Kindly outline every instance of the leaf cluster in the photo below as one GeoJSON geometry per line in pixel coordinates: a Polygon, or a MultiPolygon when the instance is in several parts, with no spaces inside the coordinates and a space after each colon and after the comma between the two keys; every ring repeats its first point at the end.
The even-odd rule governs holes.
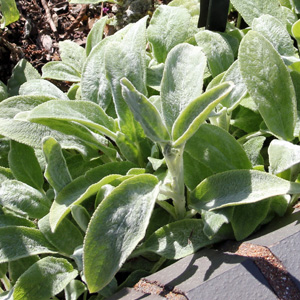
{"type": "Polygon", "coordinates": [[[59,44],[61,61],[47,63],[40,74],[24,59],[17,64],[7,86],[0,82],[0,275],[2,284],[0,298],[10,300],[77,299],[83,295],[84,299],[96,300],[107,298],[123,287],[132,285],[141,277],[152,273],[173,261],[196,252],[201,248],[228,239],[242,240],[276,217],[290,213],[300,194],[300,148],[299,144],[300,66],[298,43],[300,39],[299,1],[263,1],[231,0],[232,7],[248,26],[242,30],[235,22],[228,22],[226,32],[222,33],[197,28],[199,0],[173,0],[170,4],[159,6],[150,21],[146,17],[103,39],[103,31],[108,20],[105,16],[95,24],[88,36],[85,49],[68,39],[59,44]],[[47,79],[73,82],[68,92],[64,92],[47,79]]]}

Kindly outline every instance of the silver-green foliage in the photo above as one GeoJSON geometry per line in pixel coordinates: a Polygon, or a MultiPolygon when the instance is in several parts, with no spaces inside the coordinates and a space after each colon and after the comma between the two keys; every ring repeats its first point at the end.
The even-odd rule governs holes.
{"type": "MultiPolygon", "coordinates": [[[[42,78],[28,62],[21,60],[15,68],[7,86],[0,82],[0,275],[4,290],[0,296],[34,300],[48,299],[64,292],[65,299],[103,299],[109,297],[119,289],[158,269],[167,260],[179,259],[195,252],[201,248],[228,238],[244,239],[273,218],[288,213],[300,194],[299,120],[297,106],[299,99],[299,55],[290,36],[291,17],[285,20],[287,10],[296,10],[295,2],[284,9],[277,0],[267,1],[231,0],[234,7],[251,27],[243,31],[229,24],[226,34],[222,34],[196,28],[199,0],[174,0],[167,6],[158,6],[149,24],[147,17],[127,26],[112,36],[103,38],[103,31],[108,19],[103,17],[96,23],[88,36],[86,49],[68,40],[59,44],[62,61],[49,63],[44,66],[42,78]],[[66,93],[45,78],[75,82],[66,93]],[[119,271],[131,274],[119,287],[116,276],[119,271]]],[[[292,29],[295,39],[300,40],[298,21],[292,29]]]]}

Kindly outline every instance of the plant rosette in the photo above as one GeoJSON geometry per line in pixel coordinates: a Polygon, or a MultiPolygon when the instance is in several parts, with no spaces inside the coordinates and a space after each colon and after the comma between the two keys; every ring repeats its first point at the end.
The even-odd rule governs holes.
{"type": "Polygon", "coordinates": [[[269,1],[262,6],[261,1],[232,0],[230,10],[238,14],[238,24],[228,22],[225,33],[214,32],[197,27],[199,12],[199,0],[174,0],[167,5],[158,6],[150,21],[145,17],[108,37],[102,38],[107,18],[101,18],[90,31],[84,48],[69,40],[59,43],[61,61],[47,63],[40,74],[24,59],[18,63],[7,85],[0,83],[0,274],[2,284],[0,298],[10,300],[77,299],[83,295],[84,299],[97,300],[107,298],[125,286],[132,286],[142,277],[154,272],[173,261],[194,253],[203,247],[228,239],[242,240],[276,217],[290,213],[300,194],[299,171],[300,158],[298,104],[300,100],[299,50],[294,47],[293,39],[299,40],[298,5],[293,1],[269,1]],[[74,82],[66,94],[47,79],[74,82]],[[249,26],[244,29],[239,28],[241,18],[249,26]]]}

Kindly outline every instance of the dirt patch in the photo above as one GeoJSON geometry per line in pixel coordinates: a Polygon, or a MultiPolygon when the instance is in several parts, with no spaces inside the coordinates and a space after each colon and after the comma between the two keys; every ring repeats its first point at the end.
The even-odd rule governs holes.
{"type": "Polygon", "coordinates": [[[184,294],[184,293],[173,287],[168,286],[160,283],[156,281],[152,282],[143,278],[134,286],[134,289],[138,291],[146,294],[159,295],[166,298],[166,299],[173,300],[187,300],[187,298],[184,294]]]}
{"type": "Polygon", "coordinates": [[[298,289],[290,277],[288,272],[284,266],[278,258],[273,254],[269,248],[262,246],[244,242],[229,242],[224,243],[222,248],[218,249],[225,252],[235,253],[234,254],[252,259],[271,286],[274,292],[280,300],[300,300],[300,293],[298,289]]]}

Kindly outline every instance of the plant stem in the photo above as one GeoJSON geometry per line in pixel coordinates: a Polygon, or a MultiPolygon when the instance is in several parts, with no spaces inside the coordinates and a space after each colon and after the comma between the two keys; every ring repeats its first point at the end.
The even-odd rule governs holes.
{"type": "Polygon", "coordinates": [[[298,201],[299,200],[300,194],[294,194],[291,199],[290,203],[290,207],[293,207],[298,201]]]}
{"type": "Polygon", "coordinates": [[[161,257],[158,262],[157,261],[151,270],[150,273],[152,274],[158,271],[159,269],[166,260],[166,258],[162,257],[161,257]]]}
{"type": "Polygon", "coordinates": [[[9,291],[12,287],[10,282],[7,276],[5,274],[1,279],[2,282],[4,286],[6,291],[9,291]]]}
{"type": "Polygon", "coordinates": [[[240,29],[242,18],[239,12],[238,14],[237,23],[236,27],[240,29]]]}
{"type": "Polygon", "coordinates": [[[84,292],[83,298],[85,299],[83,300],[87,300],[87,296],[88,292],[86,292],[88,291],[84,292]]]}
{"type": "Polygon", "coordinates": [[[157,204],[164,209],[165,209],[176,221],[177,217],[175,213],[174,207],[172,205],[165,201],[156,201],[157,204]]]}
{"type": "Polygon", "coordinates": [[[260,131],[256,131],[258,132],[253,132],[246,135],[242,137],[237,140],[240,144],[243,144],[252,138],[260,136],[262,136],[262,132],[260,131]]]}
{"type": "Polygon", "coordinates": [[[185,195],[184,178],[183,157],[184,145],[182,145],[178,148],[174,148],[171,144],[166,144],[163,148],[163,152],[168,169],[171,178],[171,182],[166,183],[171,189],[173,194],[172,199],[174,204],[176,217],[177,219],[181,219],[185,218],[186,210],[185,206],[186,204],[185,195]]]}

